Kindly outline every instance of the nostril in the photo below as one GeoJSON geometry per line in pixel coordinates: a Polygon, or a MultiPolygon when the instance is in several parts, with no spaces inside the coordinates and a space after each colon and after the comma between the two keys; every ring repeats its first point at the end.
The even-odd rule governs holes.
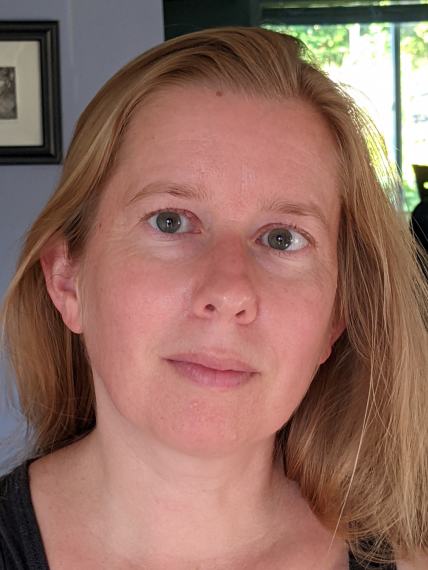
{"type": "Polygon", "coordinates": [[[213,312],[215,309],[215,307],[211,304],[209,304],[205,307],[211,312],[213,312]]]}

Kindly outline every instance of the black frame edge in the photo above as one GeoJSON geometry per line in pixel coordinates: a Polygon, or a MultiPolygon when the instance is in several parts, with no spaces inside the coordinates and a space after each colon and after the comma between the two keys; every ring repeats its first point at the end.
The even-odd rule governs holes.
{"type": "Polygon", "coordinates": [[[40,41],[40,51],[42,104],[43,146],[20,146],[0,147],[0,165],[47,164],[60,164],[62,160],[62,123],[61,100],[60,69],[59,21],[0,21],[0,38],[3,42],[8,40],[21,41],[40,41]]]}

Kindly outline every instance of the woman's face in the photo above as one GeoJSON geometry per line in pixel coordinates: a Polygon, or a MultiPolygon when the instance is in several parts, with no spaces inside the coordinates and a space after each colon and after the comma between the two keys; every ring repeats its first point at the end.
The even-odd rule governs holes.
{"type": "Polygon", "coordinates": [[[275,433],[289,418],[302,399],[318,366],[329,356],[331,345],[342,329],[331,320],[337,285],[336,247],[340,205],[335,147],[327,126],[314,110],[303,104],[266,101],[216,91],[189,89],[159,94],[135,114],[123,142],[117,166],[105,190],[94,233],[81,268],[82,285],[78,290],[78,311],[94,373],[100,425],[119,425],[172,447],[192,453],[215,453],[260,440],[272,441],[275,433]]]}

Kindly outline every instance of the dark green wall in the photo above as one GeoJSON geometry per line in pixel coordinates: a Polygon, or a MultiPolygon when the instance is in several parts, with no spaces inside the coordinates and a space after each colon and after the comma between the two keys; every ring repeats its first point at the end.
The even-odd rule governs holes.
{"type": "Polygon", "coordinates": [[[165,31],[165,40],[198,30],[216,27],[227,26],[257,26],[260,22],[260,4],[259,0],[163,0],[165,31]]]}

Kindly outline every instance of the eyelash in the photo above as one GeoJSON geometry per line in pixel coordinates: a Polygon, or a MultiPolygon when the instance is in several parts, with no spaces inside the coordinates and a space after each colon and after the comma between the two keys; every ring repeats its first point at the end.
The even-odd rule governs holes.
{"type": "MultiPolygon", "coordinates": [[[[290,224],[272,223],[258,236],[257,240],[270,231],[277,228],[284,228],[298,233],[306,239],[311,246],[316,246],[315,241],[312,236],[294,224],[290,224]]],[[[146,222],[152,217],[164,212],[174,212],[187,218],[192,224],[192,220],[195,216],[190,212],[185,210],[172,207],[170,208],[163,208],[149,212],[140,218],[140,222],[146,222]]],[[[183,239],[189,232],[184,233],[162,234],[168,239],[183,239]]],[[[269,248],[273,253],[280,256],[289,255],[297,252],[290,252],[286,250],[276,250],[273,248],[269,248]]]]}

